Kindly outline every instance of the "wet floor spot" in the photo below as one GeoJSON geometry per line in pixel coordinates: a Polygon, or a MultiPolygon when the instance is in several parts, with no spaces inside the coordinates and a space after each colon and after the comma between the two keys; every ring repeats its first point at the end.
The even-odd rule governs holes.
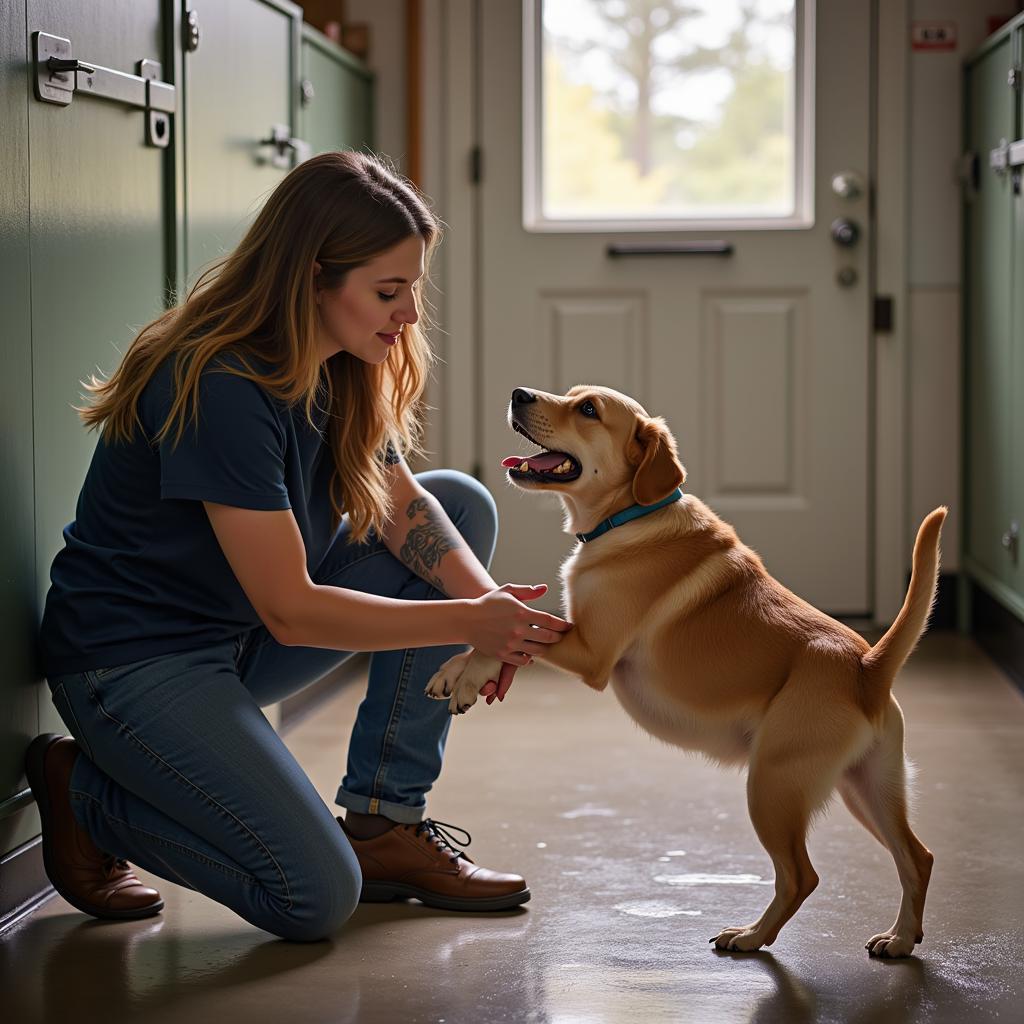
{"type": "Polygon", "coordinates": [[[660,875],[655,877],[655,881],[674,886],[688,886],[726,884],[748,884],[769,885],[774,884],[769,880],[764,880],[761,876],[752,874],[719,875],[694,873],[695,874],[667,875],[660,875]]]}
{"type": "Polygon", "coordinates": [[[561,817],[567,819],[572,819],[584,817],[616,817],[616,812],[612,809],[604,807],[599,807],[588,804],[578,808],[562,813],[561,817]]]}
{"type": "Polygon", "coordinates": [[[614,909],[633,916],[652,918],[661,918],[677,916],[702,916],[702,911],[683,908],[663,901],[653,900],[637,900],[617,904],[614,909]]]}

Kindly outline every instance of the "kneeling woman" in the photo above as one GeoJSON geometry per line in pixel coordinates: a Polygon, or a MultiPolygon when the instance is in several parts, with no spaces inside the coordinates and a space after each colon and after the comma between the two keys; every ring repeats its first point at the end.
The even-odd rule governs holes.
{"type": "Polygon", "coordinates": [[[359,900],[410,896],[454,910],[504,909],[530,898],[524,878],[480,868],[460,851],[457,839],[425,815],[425,797],[439,773],[450,719],[446,705],[425,697],[425,684],[441,664],[468,644],[507,663],[485,692],[503,694],[517,666],[561,637],[568,623],[528,605],[545,587],[498,586],[487,573],[497,534],[495,502],[482,484],[455,470],[411,474],[401,453],[420,452],[418,407],[433,356],[417,322],[424,277],[439,224],[417,192],[370,155],[328,152],[298,166],[276,187],[237,250],[202,275],[185,301],[142,329],[109,381],[92,380],[82,419],[102,431],[64,545],[53,562],[40,639],[42,665],[55,705],[73,737],[40,736],[29,746],[25,767],[42,815],[45,869],[58,892],[79,909],[99,917],[136,919],[161,910],[160,894],[140,882],[128,862],[215,899],[262,929],[295,941],[324,938],[346,921],[359,900]],[[260,710],[317,680],[357,651],[375,652],[335,801],[347,814],[336,819],[260,710]]]}

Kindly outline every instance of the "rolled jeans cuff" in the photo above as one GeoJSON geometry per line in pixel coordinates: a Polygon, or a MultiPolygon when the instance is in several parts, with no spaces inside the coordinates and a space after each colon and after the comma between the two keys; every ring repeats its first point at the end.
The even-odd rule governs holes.
{"type": "Polygon", "coordinates": [[[334,801],[339,806],[361,814],[379,814],[399,824],[417,824],[423,820],[426,803],[414,807],[391,802],[349,792],[340,787],[334,801]]]}

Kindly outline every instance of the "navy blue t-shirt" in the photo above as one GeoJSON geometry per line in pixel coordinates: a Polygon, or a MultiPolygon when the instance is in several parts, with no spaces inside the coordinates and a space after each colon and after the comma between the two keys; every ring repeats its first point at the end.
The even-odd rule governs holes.
{"type": "MultiPolygon", "coordinates": [[[[164,361],[144,388],[137,408],[143,431],[136,426],[131,443],[109,444],[100,436],[78,500],[75,520],[63,529],[65,545],[53,561],[40,635],[41,671],[50,676],[115,666],[169,653],[197,649],[230,639],[260,623],[220,547],[201,501],[259,510],[293,510],[305,547],[308,570],[312,578],[332,542],[329,484],[334,466],[325,431],[326,412],[314,408],[315,428],[308,423],[302,402],[290,407],[255,382],[217,368],[218,364],[240,366],[235,356],[223,352],[208,363],[200,377],[198,436],[191,418],[173,451],[174,429],[159,445],[150,442],[162,426],[171,407],[174,355],[164,361]]],[[[401,461],[389,444],[385,461],[401,461]]],[[[249,356],[257,371],[267,366],[249,356]]]]}

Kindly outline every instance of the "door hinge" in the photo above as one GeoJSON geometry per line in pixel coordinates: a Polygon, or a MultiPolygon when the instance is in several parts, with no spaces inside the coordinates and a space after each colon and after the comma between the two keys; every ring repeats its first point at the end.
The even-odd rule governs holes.
{"type": "Polygon", "coordinates": [[[201,35],[200,31],[198,10],[188,10],[182,25],[182,44],[185,52],[195,52],[199,47],[201,35]]]}
{"type": "Polygon", "coordinates": [[[472,147],[469,155],[470,171],[469,169],[471,184],[479,184],[482,182],[483,170],[483,159],[482,148],[479,145],[472,147]]]}
{"type": "Polygon", "coordinates": [[[894,313],[894,302],[892,296],[876,296],[874,300],[873,328],[876,333],[886,333],[893,331],[894,313]]]}
{"type": "Polygon", "coordinates": [[[1007,83],[1009,87],[1019,91],[1022,80],[1022,68],[1018,65],[1013,65],[1008,72],[1007,83]]]}

